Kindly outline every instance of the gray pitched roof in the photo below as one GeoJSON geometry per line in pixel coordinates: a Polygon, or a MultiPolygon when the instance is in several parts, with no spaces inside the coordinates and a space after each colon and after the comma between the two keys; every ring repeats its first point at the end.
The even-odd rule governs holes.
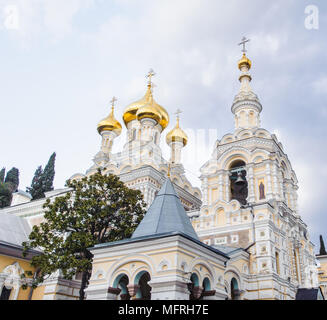
{"type": "Polygon", "coordinates": [[[27,221],[23,218],[9,214],[5,213],[0,213],[0,240],[11,244],[20,246],[23,242],[28,240],[28,237],[31,231],[31,229],[27,221]]]}
{"type": "Polygon", "coordinates": [[[135,238],[155,235],[173,232],[177,232],[185,234],[194,239],[199,240],[195,231],[175,190],[169,178],[168,177],[154,200],[143,219],[133,234],[131,238],[135,238]]]}

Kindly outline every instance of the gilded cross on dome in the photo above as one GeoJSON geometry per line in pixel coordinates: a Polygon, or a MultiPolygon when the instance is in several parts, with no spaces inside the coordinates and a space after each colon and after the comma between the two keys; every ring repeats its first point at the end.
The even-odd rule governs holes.
{"type": "Polygon", "coordinates": [[[150,79],[148,81],[148,83],[152,85],[152,77],[156,75],[153,69],[150,69],[147,75],[146,74],[146,78],[150,79]]]}
{"type": "Polygon", "coordinates": [[[179,110],[181,109],[176,109],[178,110],[175,112],[175,114],[179,120],[179,115],[184,111],[179,110]]]}
{"type": "Polygon", "coordinates": [[[250,41],[250,39],[248,39],[245,37],[243,37],[242,40],[238,45],[243,45],[242,53],[243,51],[244,55],[247,51],[245,47],[246,43],[250,41]]]}
{"type": "Polygon", "coordinates": [[[113,109],[115,105],[115,101],[116,102],[119,100],[114,96],[110,102],[113,109]]]}

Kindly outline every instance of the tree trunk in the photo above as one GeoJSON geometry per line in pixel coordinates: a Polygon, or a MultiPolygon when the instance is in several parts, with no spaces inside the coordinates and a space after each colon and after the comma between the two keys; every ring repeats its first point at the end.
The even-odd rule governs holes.
{"type": "Polygon", "coordinates": [[[79,300],[84,300],[85,298],[85,290],[88,285],[91,274],[89,271],[84,271],[82,274],[82,280],[81,287],[79,293],[79,300]]]}

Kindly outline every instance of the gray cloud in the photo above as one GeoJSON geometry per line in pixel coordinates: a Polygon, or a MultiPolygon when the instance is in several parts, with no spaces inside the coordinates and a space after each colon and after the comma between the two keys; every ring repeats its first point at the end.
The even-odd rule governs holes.
{"type": "MultiPolygon", "coordinates": [[[[92,157],[99,150],[100,138],[96,131],[96,123],[108,113],[108,102],[113,95],[119,98],[116,114],[120,118],[125,105],[145,94],[145,72],[151,67],[157,72],[155,94],[156,100],[166,108],[172,117],[170,128],[174,125],[173,113],[178,107],[184,111],[181,121],[183,127],[195,130],[205,129],[209,155],[213,147],[213,139],[208,137],[208,129],[217,130],[217,139],[234,128],[233,118],[230,109],[233,98],[239,88],[237,62],[241,55],[237,43],[244,34],[252,39],[248,47],[248,54],[252,61],[253,88],[263,104],[262,126],[271,131],[277,131],[299,179],[300,208],[301,214],[308,225],[314,242],[318,243],[319,233],[326,234],[325,196],[326,158],[326,87],[327,72],[325,68],[327,5],[319,3],[320,29],[308,31],[304,26],[306,0],[296,0],[267,2],[259,0],[245,2],[240,0],[224,1],[201,0],[157,1],[140,0],[106,1],[69,0],[60,2],[34,0],[17,2],[21,18],[21,29],[15,33],[0,29],[0,38],[3,44],[0,99],[2,114],[1,136],[7,138],[2,142],[1,165],[20,167],[21,173],[21,188],[29,184],[37,165],[45,163],[52,152],[57,151],[56,187],[62,187],[66,179],[76,172],[84,172],[91,164],[92,157]]],[[[199,184],[198,171],[204,160],[203,155],[194,163],[186,163],[190,180],[199,184]]],[[[114,150],[119,151],[125,140],[125,131],[115,144],[114,150]]],[[[197,141],[190,141],[190,145],[184,150],[184,155],[194,145],[197,141]]],[[[169,150],[162,139],[162,145],[167,158],[169,150]]]]}

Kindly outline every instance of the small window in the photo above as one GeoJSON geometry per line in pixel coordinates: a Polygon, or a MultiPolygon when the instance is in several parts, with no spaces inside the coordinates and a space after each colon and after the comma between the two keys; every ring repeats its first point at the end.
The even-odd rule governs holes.
{"type": "Polygon", "coordinates": [[[215,244],[217,245],[226,244],[227,242],[227,237],[223,237],[219,238],[216,238],[215,240],[215,244]]]}
{"type": "Polygon", "coordinates": [[[239,240],[239,236],[237,235],[232,235],[231,240],[232,243],[237,243],[239,240]]]}

